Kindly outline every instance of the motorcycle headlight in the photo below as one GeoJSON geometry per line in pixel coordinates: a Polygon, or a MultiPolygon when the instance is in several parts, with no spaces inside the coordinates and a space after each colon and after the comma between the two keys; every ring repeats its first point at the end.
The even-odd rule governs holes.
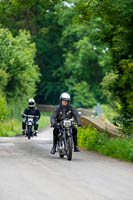
{"type": "Polygon", "coordinates": [[[68,128],[69,127],[71,126],[71,121],[69,120],[64,120],[64,127],[68,128]]]}
{"type": "Polygon", "coordinates": [[[32,122],[34,120],[32,118],[28,118],[28,122],[32,122]]]}

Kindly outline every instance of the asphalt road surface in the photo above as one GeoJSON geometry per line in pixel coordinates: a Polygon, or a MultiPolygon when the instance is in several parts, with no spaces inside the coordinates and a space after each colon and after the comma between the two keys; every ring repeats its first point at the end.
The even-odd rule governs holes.
{"type": "Polygon", "coordinates": [[[79,153],[73,153],[73,160],[69,162],[66,158],[60,159],[57,154],[53,155],[49,154],[52,144],[52,128],[48,128],[43,131],[37,137],[30,140],[24,137],[8,138],[0,138],[0,200],[133,200],[133,164],[124,162],[106,157],[93,152],[83,150],[79,153]]]}

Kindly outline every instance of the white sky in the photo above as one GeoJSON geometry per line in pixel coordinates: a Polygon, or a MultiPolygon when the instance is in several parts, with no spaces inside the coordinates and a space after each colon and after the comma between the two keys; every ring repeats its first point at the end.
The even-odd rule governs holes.
{"type": "Polygon", "coordinates": [[[63,1],[64,5],[70,8],[75,5],[73,3],[69,3],[65,1],[64,2],[63,1]]]}

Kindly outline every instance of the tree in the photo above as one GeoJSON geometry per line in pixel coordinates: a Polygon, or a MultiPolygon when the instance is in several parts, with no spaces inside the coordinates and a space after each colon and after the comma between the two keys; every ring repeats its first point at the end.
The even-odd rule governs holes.
{"type": "MultiPolygon", "coordinates": [[[[62,76],[65,77],[65,84],[68,88],[68,90],[74,97],[74,87],[75,83],[78,83],[82,81],[85,81],[88,86],[89,84],[89,89],[91,93],[93,93],[94,98],[98,101],[103,102],[106,100],[103,97],[100,84],[106,72],[110,71],[110,58],[108,54],[108,49],[106,45],[101,42],[97,39],[97,24],[101,22],[99,18],[97,18],[87,24],[78,24],[74,22],[73,22],[72,18],[70,22],[69,18],[69,15],[67,15],[68,20],[69,24],[64,24],[64,29],[60,43],[64,51],[63,55],[64,57],[64,66],[60,69],[60,73],[62,70],[62,76]]],[[[62,17],[60,17],[61,21],[60,23],[63,23],[62,17]]],[[[59,73],[57,69],[56,74],[59,73]]],[[[70,11],[70,15],[71,17],[71,13],[70,11]]]]}
{"type": "Polygon", "coordinates": [[[55,77],[53,73],[58,67],[62,65],[62,50],[58,45],[61,32],[61,28],[58,24],[57,16],[57,12],[55,10],[55,5],[62,1],[58,0],[41,0],[37,1],[33,0],[27,1],[22,1],[14,0],[12,1],[4,1],[0,2],[0,21],[3,27],[8,27],[11,31],[14,36],[18,35],[19,29],[25,29],[29,31],[31,35],[31,40],[36,43],[37,52],[35,60],[38,66],[39,64],[41,75],[41,80],[38,85],[38,89],[36,99],[40,103],[46,103],[53,104],[57,103],[59,93],[62,86],[59,79],[55,77]],[[57,82],[56,87],[55,86],[54,82],[57,82]],[[54,94],[55,98],[52,98],[54,94]]]}
{"type": "MultiPolygon", "coordinates": [[[[132,21],[133,17],[133,0],[117,1],[114,0],[110,1],[102,0],[104,1],[95,0],[97,1],[85,1],[87,0],[81,1],[79,0],[76,4],[76,9],[78,15],[82,16],[81,20],[87,23],[91,19],[96,17],[100,17],[102,19],[102,23],[99,27],[99,39],[107,43],[109,48],[112,59],[112,68],[113,72],[117,77],[113,83],[111,90],[115,95],[117,97],[120,104],[120,115],[119,120],[126,130],[127,133],[132,133],[133,129],[132,127],[133,115],[133,98],[132,94],[133,80],[131,76],[133,72],[133,37],[132,39],[133,31],[132,21]]],[[[80,22],[80,18],[77,17],[79,20],[80,22]]]]}
{"type": "Polygon", "coordinates": [[[74,101],[74,106],[78,108],[82,107],[83,108],[92,108],[97,104],[97,100],[96,102],[94,95],[89,89],[89,85],[84,81],[80,82],[82,83],[75,83],[73,90],[74,90],[74,96],[73,103],[74,101]]]}
{"type": "Polygon", "coordinates": [[[100,17],[95,17],[95,19],[91,20],[87,23],[79,24],[75,21],[76,15],[74,0],[65,1],[56,0],[52,1],[40,0],[37,3],[35,0],[25,1],[12,0],[14,1],[2,1],[0,4],[0,21],[4,27],[9,27],[15,37],[18,33],[19,29],[25,29],[30,31],[32,41],[36,43],[37,52],[35,60],[40,69],[41,75],[41,80],[38,85],[36,99],[38,103],[57,104],[61,92],[67,91],[71,93],[72,97],[75,101],[74,97],[75,93],[74,89],[76,84],[80,81],[84,81],[89,86],[89,90],[97,101],[103,102],[106,100],[102,98],[102,92],[100,86],[100,84],[106,72],[110,70],[109,62],[109,58],[107,50],[107,45],[102,42],[98,39],[98,28],[102,23],[100,17]]]}
{"type": "Polygon", "coordinates": [[[20,31],[18,36],[14,37],[13,37],[11,33],[8,29],[0,28],[0,56],[1,60],[0,65],[0,78],[1,76],[0,83],[0,89],[5,95],[8,102],[12,101],[11,100],[11,99],[15,99],[15,101],[20,99],[22,101],[20,102],[27,101],[28,97],[32,97],[35,95],[36,87],[36,82],[39,81],[39,70],[37,66],[34,62],[34,59],[36,51],[35,44],[31,42],[30,34],[25,31],[20,31]]]}

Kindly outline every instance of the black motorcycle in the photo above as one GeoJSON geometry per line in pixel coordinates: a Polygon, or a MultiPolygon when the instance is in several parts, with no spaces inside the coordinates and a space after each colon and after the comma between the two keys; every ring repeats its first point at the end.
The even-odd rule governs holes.
{"type": "Polygon", "coordinates": [[[35,131],[33,130],[34,122],[34,121],[38,119],[38,116],[30,115],[24,115],[26,118],[26,135],[28,138],[29,139],[34,136],[35,131]]]}
{"type": "Polygon", "coordinates": [[[72,148],[73,140],[72,131],[72,127],[74,124],[73,119],[66,119],[62,121],[58,124],[60,128],[59,127],[59,132],[57,146],[57,150],[59,154],[60,158],[62,158],[66,155],[67,155],[67,159],[70,160],[72,160],[72,150],[73,146],[72,148]]]}

